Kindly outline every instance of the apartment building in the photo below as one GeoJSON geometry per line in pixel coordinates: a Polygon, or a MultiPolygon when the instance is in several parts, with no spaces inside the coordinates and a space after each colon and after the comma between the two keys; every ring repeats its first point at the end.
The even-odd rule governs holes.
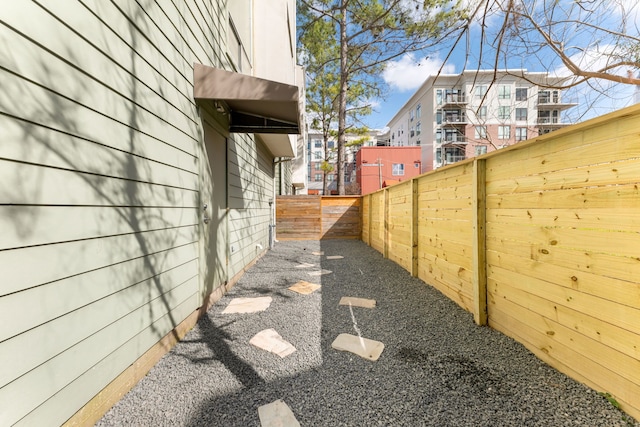
{"type": "Polygon", "coordinates": [[[550,76],[545,72],[529,72],[523,69],[497,71],[492,70],[466,71],[460,74],[450,75],[430,76],[389,122],[389,142],[391,146],[421,146],[422,173],[423,172],[498,149],[569,125],[563,112],[577,104],[563,100],[563,91],[547,88],[559,85],[564,79],[550,76]]]}
{"type": "Polygon", "coordinates": [[[360,194],[365,195],[391,185],[412,179],[421,173],[420,147],[414,146],[395,147],[383,146],[370,146],[363,147],[356,153],[356,180],[361,190],[360,194]]]}
{"type": "MultiPolygon", "coordinates": [[[[322,194],[323,190],[323,181],[325,173],[322,166],[325,160],[325,152],[324,139],[322,133],[318,131],[309,131],[307,141],[307,148],[306,152],[307,158],[308,194],[322,194]]],[[[346,134],[346,140],[344,165],[345,187],[349,188],[356,183],[356,154],[361,147],[369,147],[376,146],[378,133],[377,131],[371,131],[364,135],[346,134]]],[[[333,170],[327,174],[328,181],[328,194],[337,194],[337,137],[329,139],[328,144],[329,154],[328,163],[333,166],[333,170]]]]}

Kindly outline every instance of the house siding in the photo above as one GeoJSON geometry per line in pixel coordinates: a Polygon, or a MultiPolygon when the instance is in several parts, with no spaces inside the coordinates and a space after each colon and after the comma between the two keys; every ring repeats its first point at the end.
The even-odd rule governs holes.
{"type": "MultiPolygon", "coordinates": [[[[61,425],[135,361],[205,302],[201,273],[202,259],[201,187],[207,184],[204,168],[227,167],[228,240],[234,251],[229,254],[227,280],[240,272],[268,247],[269,201],[274,197],[273,158],[265,147],[250,135],[227,135],[228,164],[208,165],[201,112],[193,99],[193,62],[230,69],[225,51],[228,16],[222,1],[146,2],[83,0],[77,3],[48,1],[37,4],[29,1],[8,3],[0,9],[0,181],[0,272],[0,403],[0,425],[61,425]]],[[[210,255],[226,263],[227,253],[210,255]]]]}

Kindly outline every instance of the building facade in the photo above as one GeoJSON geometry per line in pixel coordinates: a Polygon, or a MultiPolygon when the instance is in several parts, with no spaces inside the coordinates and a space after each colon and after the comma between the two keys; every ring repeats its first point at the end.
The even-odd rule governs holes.
{"type": "Polygon", "coordinates": [[[361,194],[365,195],[391,185],[408,180],[421,174],[421,148],[417,146],[394,147],[382,146],[369,146],[363,147],[356,153],[356,181],[359,185],[361,189],[361,194]]]}
{"type": "Polygon", "coordinates": [[[0,425],[91,425],[151,367],[241,275],[269,246],[276,194],[291,194],[297,179],[291,168],[301,132],[303,85],[295,50],[296,1],[213,0],[205,3],[191,0],[175,2],[8,2],[0,9],[0,138],[0,271],[0,425]]]}
{"type": "Polygon", "coordinates": [[[480,70],[451,75],[430,76],[389,123],[390,135],[388,139],[391,146],[420,146],[422,151],[422,172],[502,148],[570,124],[564,120],[563,112],[577,104],[564,101],[560,90],[546,88],[561,83],[564,79],[551,77],[547,73],[529,72],[525,70],[505,70],[496,72],[492,70],[480,70]]]}
{"type": "MultiPolygon", "coordinates": [[[[309,131],[307,141],[307,168],[309,194],[323,194],[323,183],[325,172],[322,167],[325,160],[325,150],[324,139],[322,133],[317,131],[309,131]]],[[[361,147],[369,147],[377,145],[377,131],[372,131],[364,135],[347,134],[346,139],[344,168],[345,184],[348,193],[354,194],[356,179],[356,154],[361,147]]],[[[328,183],[328,194],[337,194],[337,136],[328,140],[329,155],[328,162],[332,167],[332,171],[327,173],[328,183]]]]}

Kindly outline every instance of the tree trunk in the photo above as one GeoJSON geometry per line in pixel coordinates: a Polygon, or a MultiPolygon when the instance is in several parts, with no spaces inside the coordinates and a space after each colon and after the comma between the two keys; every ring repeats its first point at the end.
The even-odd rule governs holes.
{"type": "Polygon", "coordinates": [[[337,186],[339,195],[345,195],[344,178],[344,169],[345,145],[346,137],[345,133],[346,125],[347,96],[348,84],[347,59],[348,54],[347,23],[347,6],[348,0],[342,0],[341,8],[340,31],[340,86],[339,99],[338,122],[337,160],[337,186]]]}

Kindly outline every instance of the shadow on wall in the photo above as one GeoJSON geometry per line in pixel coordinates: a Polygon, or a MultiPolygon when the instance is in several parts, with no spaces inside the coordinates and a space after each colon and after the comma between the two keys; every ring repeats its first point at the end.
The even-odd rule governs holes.
{"type": "MultiPolygon", "coordinates": [[[[3,236],[0,258],[7,280],[0,291],[0,323],[4,324],[0,346],[9,346],[13,337],[21,336],[17,355],[2,352],[1,365],[16,367],[11,378],[2,377],[1,388],[27,372],[34,377],[47,370],[34,370],[54,356],[66,362],[62,371],[51,367],[42,379],[48,390],[56,386],[56,392],[94,366],[127,341],[148,329],[157,341],[183,320],[174,316],[174,310],[197,290],[197,262],[198,192],[195,150],[199,126],[184,113],[195,108],[182,98],[177,106],[166,104],[165,91],[171,90],[180,97],[174,84],[162,78],[143,81],[136,76],[146,74],[148,66],[136,52],[141,44],[149,44],[142,33],[151,28],[141,8],[133,6],[117,42],[130,44],[128,58],[120,55],[122,45],[109,50],[107,45],[114,42],[114,35],[87,10],[75,11],[96,22],[91,35],[105,51],[79,57],[76,42],[86,45],[39,6],[33,6],[33,16],[10,16],[16,32],[5,27],[0,36],[0,78],[3,82],[0,97],[1,160],[0,223],[9,233],[3,236]],[[42,31],[31,30],[35,41],[52,49],[52,53],[23,36],[40,16],[43,20],[42,31]],[[168,114],[182,117],[178,124],[167,121],[168,114]],[[27,348],[36,356],[22,357],[27,348]],[[90,352],[84,347],[90,342],[94,344],[90,352]]],[[[34,395],[30,411],[50,396],[34,395]]],[[[64,14],[64,5],[51,5],[53,15],[64,14]]],[[[137,349],[141,354],[151,345],[142,338],[137,349]]],[[[131,353],[124,366],[141,355],[131,353]]],[[[104,3],[99,9],[114,8],[104,3]]]]}

